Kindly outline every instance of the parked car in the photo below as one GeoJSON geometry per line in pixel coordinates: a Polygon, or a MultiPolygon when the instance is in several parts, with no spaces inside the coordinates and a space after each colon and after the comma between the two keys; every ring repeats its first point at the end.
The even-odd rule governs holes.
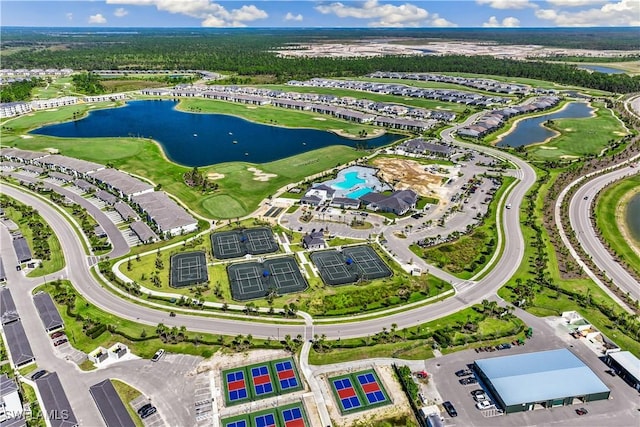
{"type": "Polygon", "coordinates": [[[56,341],[54,342],[54,346],[59,346],[69,341],[68,340],[67,338],[63,338],[56,341]]]}
{"type": "Polygon", "coordinates": [[[148,403],[140,407],[137,411],[138,414],[143,414],[141,413],[148,411],[153,405],[150,403],[148,403]]]}
{"type": "Polygon", "coordinates": [[[479,395],[483,395],[485,394],[484,390],[480,389],[478,389],[471,391],[470,394],[475,397],[475,396],[479,395]]]}
{"type": "Polygon", "coordinates": [[[474,373],[470,370],[468,369],[464,369],[462,370],[456,371],[455,374],[456,376],[460,377],[472,375],[474,373]]]}
{"type": "Polygon", "coordinates": [[[33,380],[36,380],[47,374],[47,371],[45,370],[40,370],[36,372],[31,376],[32,381],[33,380]]]}
{"type": "Polygon", "coordinates": [[[140,414],[140,416],[143,420],[144,419],[148,417],[157,412],[157,410],[155,406],[151,406],[150,408],[140,414]]]}
{"type": "Polygon", "coordinates": [[[52,338],[50,339],[55,339],[63,336],[65,332],[59,331],[52,333],[50,337],[52,338]]]}
{"type": "Polygon", "coordinates": [[[580,416],[587,414],[588,412],[585,408],[581,407],[582,408],[576,409],[576,413],[580,416]]]}
{"type": "Polygon", "coordinates": [[[476,408],[480,410],[482,410],[490,408],[492,405],[493,404],[489,401],[487,400],[483,400],[476,403],[476,408]]]}
{"type": "Polygon", "coordinates": [[[467,377],[459,380],[460,384],[465,385],[477,384],[477,379],[472,377],[467,377]]]}
{"type": "Polygon", "coordinates": [[[443,401],[443,406],[449,415],[449,416],[453,417],[457,417],[457,412],[455,408],[450,401],[445,401],[444,403],[443,401]]]}
{"type": "Polygon", "coordinates": [[[165,351],[164,349],[159,349],[154,355],[151,360],[151,361],[156,362],[164,355],[165,351]]]}
{"type": "Polygon", "coordinates": [[[613,377],[617,376],[616,375],[616,372],[614,370],[610,369],[604,371],[613,377]]]}
{"type": "Polygon", "coordinates": [[[485,394],[481,393],[474,395],[473,397],[476,402],[481,402],[487,400],[488,400],[488,398],[485,394]]]}

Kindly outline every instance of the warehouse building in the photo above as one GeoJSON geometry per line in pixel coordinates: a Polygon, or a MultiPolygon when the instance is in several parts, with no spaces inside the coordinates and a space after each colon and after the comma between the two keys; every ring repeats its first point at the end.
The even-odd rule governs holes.
{"type": "Polygon", "coordinates": [[[474,362],[475,371],[495,399],[496,403],[506,414],[542,408],[548,408],[605,399],[609,398],[610,391],[602,381],[577,357],[566,349],[554,350],[478,360],[474,362]]]}
{"type": "Polygon", "coordinates": [[[638,358],[628,351],[620,351],[618,352],[612,352],[607,355],[606,362],[609,366],[613,367],[619,376],[624,379],[627,383],[640,392],[640,361],[638,358]]]}

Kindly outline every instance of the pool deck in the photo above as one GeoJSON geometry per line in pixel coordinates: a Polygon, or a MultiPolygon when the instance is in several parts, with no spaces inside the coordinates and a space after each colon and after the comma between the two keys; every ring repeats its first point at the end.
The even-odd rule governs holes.
{"type": "Polygon", "coordinates": [[[351,166],[338,172],[337,178],[323,182],[323,184],[332,187],[336,192],[334,197],[345,197],[355,199],[374,190],[380,192],[391,189],[391,187],[376,177],[377,169],[360,166],[351,166]],[[348,174],[353,172],[357,173],[358,182],[347,188],[342,188],[338,184],[343,183],[348,180],[344,177],[348,174]],[[367,189],[370,191],[363,191],[367,189]]]}

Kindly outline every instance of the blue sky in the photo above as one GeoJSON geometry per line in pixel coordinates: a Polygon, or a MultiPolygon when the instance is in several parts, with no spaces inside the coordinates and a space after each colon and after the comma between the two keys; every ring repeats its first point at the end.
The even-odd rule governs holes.
{"type": "Polygon", "coordinates": [[[640,0],[504,0],[394,1],[388,0],[341,1],[257,0],[235,1],[191,0],[82,0],[76,1],[0,0],[0,25],[5,26],[102,27],[475,27],[552,27],[591,26],[640,26],[640,0]]]}

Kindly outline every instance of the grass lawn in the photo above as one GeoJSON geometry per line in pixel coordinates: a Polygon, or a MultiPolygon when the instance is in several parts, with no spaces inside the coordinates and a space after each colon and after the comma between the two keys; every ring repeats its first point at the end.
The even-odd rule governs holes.
{"type": "Polygon", "coordinates": [[[606,240],[616,253],[632,268],[640,275],[640,256],[633,249],[623,235],[621,231],[621,222],[626,222],[625,213],[625,206],[621,205],[621,199],[626,195],[639,191],[640,187],[640,175],[637,175],[620,181],[604,191],[597,197],[595,213],[597,226],[606,240]]]}
{"type": "Polygon", "coordinates": [[[424,249],[412,244],[411,249],[414,253],[427,261],[463,279],[468,279],[483,268],[492,256],[497,244],[496,223],[496,215],[497,205],[502,195],[516,178],[510,177],[504,177],[501,185],[490,203],[487,216],[482,224],[475,228],[470,234],[462,236],[454,242],[441,244],[424,249]]]}
{"type": "Polygon", "coordinates": [[[580,157],[591,154],[598,154],[612,142],[619,139],[627,134],[623,125],[613,114],[611,110],[605,108],[602,103],[593,103],[597,113],[595,117],[554,119],[548,127],[561,134],[546,143],[532,146],[528,148],[529,158],[544,160],[554,160],[580,157]]]}
{"type": "MultiPolygon", "coordinates": [[[[275,298],[270,305],[266,298],[250,301],[257,307],[270,307],[279,308],[292,303],[315,316],[334,316],[378,310],[410,302],[419,301],[437,295],[450,289],[450,285],[431,275],[411,276],[404,272],[385,254],[379,254],[394,272],[393,276],[364,283],[333,287],[324,285],[319,277],[312,277],[309,281],[309,288],[304,292],[283,295],[275,298]]],[[[221,303],[239,303],[232,299],[227,272],[228,264],[242,262],[242,259],[221,262],[214,259],[215,265],[208,266],[209,280],[207,285],[198,287],[173,288],[169,286],[170,258],[172,254],[188,251],[204,251],[211,262],[211,248],[209,235],[185,245],[169,251],[162,251],[159,256],[160,262],[156,263],[158,255],[154,253],[136,259],[132,258],[130,262],[121,263],[120,271],[145,288],[165,292],[177,293],[192,298],[221,303]],[[155,285],[153,278],[157,273],[158,278],[155,285]]],[[[352,239],[335,238],[330,240],[330,245],[341,245],[363,242],[352,239]]],[[[303,235],[294,232],[292,243],[298,243],[303,235]]],[[[246,220],[239,224],[246,226],[255,226],[260,224],[246,220]]],[[[282,232],[276,226],[273,232],[282,232]]]]}
{"type": "MultiPolygon", "coordinates": [[[[65,331],[72,346],[79,350],[88,353],[99,346],[107,348],[117,342],[121,342],[129,346],[131,352],[139,356],[147,358],[151,357],[158,349],[163,348],[170,352],[196,355],[208,358],[218,349],[218,345],[196,344],[186,341],[172,343],[164,342],[157,338],[155,327],[132,322],[103,311],[92,305],[76,293],[69,281],[61,281],[57,287],[52,283],[37,287],[34,292],[42,290],[51,294],[62,317],[65,325],[65,331]],[[99,323],[115,328],[116,334],[106,330],[94,339],[90,338],[85,332],[83,328],[85,321],[95,324],[99,323]],[[75,296],[71,311],[57,301],[55,295],[63,293],[75,296]],[[129,339],[119,333],[125,334],[129,339]]],[[[186,339],[192,339],[197,335],[199,340],[211,343],[219,338],[210,334],[192,333],[187,332],[186,339]]]]}
{"type": "Polygon", "coordinates": [[[442,351],[448,353],[486,344],[499,338],[503,341],[512,339],[523,331],[525,326],[521,320],[512,315],[508,315],[501,318],[487,315],[481,305],[477,305],[445,317],[426,323],[400,330],[396,330],[393,325],[374,335],[362,338],[339,340],[329,342],[330,350],[322,352],[311,350],[309,360],[311,364],[320,365],[379,357],[392,357],[411,360],[419,360],[433,357],[432,346],[436,334],[443,334],[451,340],[449,345],[440,345],[442,351]],[[464,327],[469,325],[475,325],[469,328],[464,327]]]}
{"type": "Polygon", "coordinates": [[[144,425],[141,419],[134,409],[129,403],[142,395],[138,390],[119,380],[115,379],[110,380],[123,403],[126,408],[136,427],[143,427],[144,425]]]}
{"type": "MultiPolygon", "coordinates": [[[[523,260],[513,277],[498,292],[499,296],[508,301],[516,301],[513,289],[520,280],[523,284],[530,280],[534,280],[534,298],[526,309],[537,316],[559,316],[563,311],[576,310],[595,326],[624,349],[633,352],[636,356],[640,356],[640,342],[634,337],[626,335],[627,331],[622,330],[615,325],[598,309],[592,306],[580,306],[578,302],[567,295],[544,287],[538,286],[535,282],[536,271],[532,262],[536,256],[536,251],[532,244],[526,245],[523,260]]],[[[535,221],[542,230],[542,236],[545,246],[545,251],[549,258],[547,271],[553,282],[563,290],[589,296],[594,301],[602,305],[609,307],[618,314],[623,310],[601,289],[588,278],[573,279],[569,280],[561,278],[555,251],[541,222],[543,203],[553,182],[561,171],[557,169],[550,172],[550,179],[536,191],[535,187],[529,192],[535,192],[535,221]]],[[[524,241],[532,242],[535,238],[535,231],[528,227],[521,221],[524,241]]],[[[527,218],[526,201],[520,213],[520,218],[527,218]]]]}
{"type": "MultiPolygon", "coordinates": [[[[27,277],[39,277],[61,270],[65,265],[64,256],[58,239],[56,235],[52,233],[46,238],[50,252],[50,259],[46,260],[42,260],[41,266],[28,273],[27,277]]],[[[34,233],[28,223],[28,218],[23,218],[21,212],[13,207],[7,206],[5,209],[5,215],[16,223],[19,227],[20,231],[25,238],[35,259],[36,256],[34,249],[34,233]]],[[[6,196],[14,206],[26,206],[16,200],[6,196]]],[[[40,223],[47,223],[38,215],[40,223]]]]}
{"type": "Polygon", "coordinates": [[[74,91],[75,88],[72,82],[72,77],[61,77],[54,80],[49,84],[44,87],[37,87],[33,89],[32,93],[33,99],[46,99],[60,97],[77,95],[74,91]]]}

